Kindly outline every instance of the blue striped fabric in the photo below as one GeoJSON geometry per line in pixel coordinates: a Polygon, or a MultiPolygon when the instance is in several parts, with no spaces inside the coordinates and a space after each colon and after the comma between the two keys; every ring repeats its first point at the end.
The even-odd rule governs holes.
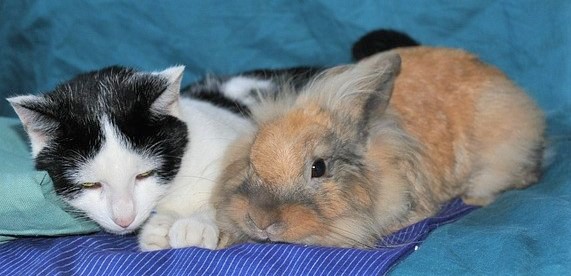
{"type": "Polygon", "coordinates": [[[369,250],[326,248],[285,244],[244,244],[217,251],[194,248],[177,249],[143,253],[138,250],[135,236],[118,236],[102,233],[84,236],[72,236],[53,238],[23,238],[0,245],[0,275],[182,275],[351,275],[372,275],[385,274],[400,259],[411,253],[425,239],[429,232],[440,225],[451,222],[470,212],[474,207],[463,204],[461,200],[453,200],[443,208],[439,214],[402,230],[385,239],[377,249],[369,250]]]}

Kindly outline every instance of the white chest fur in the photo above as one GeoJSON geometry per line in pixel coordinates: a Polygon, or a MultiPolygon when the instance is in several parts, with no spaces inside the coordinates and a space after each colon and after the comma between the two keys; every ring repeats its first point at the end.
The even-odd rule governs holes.
{"type": "Polygon", "coordinates": [[[253,129],[252,123],[246,119],[223,109],[217,108],[207,103],[183,98],[180,103],[182,119],[187,123],[189,130],[189,142],[178,173],[165,196],[159,202],[156,208],[156,214],[152,216],[143,228],[139,238],[141,250],[152,250],[192,246],[199,246],[209,248],[215,248],[218,240],[218,229],[215,223],[215,212],[210,202],[210,198],[217,179],[221,172],[224,153],[230,144],[241,135],[253,129]]]}
{"type": "Polygon", "coordinates": [[[222,169],[221,164],[224,153],[230,143],[242,134],[252,129],[252,124],[246,119],[240,117],[228,111],[218,108],[206,103],[189,99],[181,99],[182,116],[189,128],[189,144],[183,158],[179,172],[167,194],[160,202],[157,207],[157,211],[164,211],[175,212],[181,215],[189,215],[198,210],[209,207],[208,201],[214,184],[222,169]]]}

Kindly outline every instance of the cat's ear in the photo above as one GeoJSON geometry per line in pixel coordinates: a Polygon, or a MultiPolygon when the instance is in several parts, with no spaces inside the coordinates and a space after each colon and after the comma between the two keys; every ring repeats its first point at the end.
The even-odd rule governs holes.
{"type": "Polygon", "coordinates": [[[179,107],[179,99],[181,83],[185,66],[174,66],[176,67],[171,67],[159,72],[152,73],[158,75],[167,80],[167,88],[162,92],[151,106],[151,109],[161,114],[166,114],[181,118],[181,115],[179,107]]]}
{"type": "Polygon", "coordinates": [[[395,79],[400,71],[401,59],[399,55],[395,52],[385,52],[365,59],[354,65],[348,65],[332,68],[323,81],[325,90],[333,91],[334,95],[329,94],[332,92],[325,92],[327,99],[322,98],[330,110],[346,115],[357,121],[368,120],[372,112],[377,113],[382,113],[387,107],[391,98],[395,79]]]}
{"type": "Polygon", "coordinates": [[[28,95],[26,96],[20,96],[9,98],[7,99],[14,109],[21,121],[30,139],[32,150],[32,154],[35,158],[39,153],[47,144],[54,134],[54,132],[59,123],[52,117],[45,114],[43,110],[48,106],[45,99],[40,96],[28,95]]]}

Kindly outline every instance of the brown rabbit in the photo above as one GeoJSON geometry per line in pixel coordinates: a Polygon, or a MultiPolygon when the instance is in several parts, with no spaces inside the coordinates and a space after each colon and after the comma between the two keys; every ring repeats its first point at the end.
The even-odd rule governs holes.
{"type": "Polygon", "coordinates": [[[442,204],[455,197],[462,197],[467,204],[488,205],[501,192],[508,189],[526,187],[537,180],[543,148],[544,117],[537,106],[501,72],[463,51],[443,48],[414,47],[398,49],[373,56],[356,64],[332,68],[305,87],[298,97],[263,104],[256,113],[258,132],[238,143],[229,154],[228,166],[213,197],[217,210],[217,218],[222,235],[220,247],[247,240],[284,242],[346,247],[371,248],[382,237],[436,213],[442,204]]]}

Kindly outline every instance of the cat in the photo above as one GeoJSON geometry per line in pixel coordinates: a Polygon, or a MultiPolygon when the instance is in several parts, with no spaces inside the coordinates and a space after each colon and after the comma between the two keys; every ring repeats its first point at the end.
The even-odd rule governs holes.
{"type": "MultiPolygon", "coordinates": [[[[83,212],[111,234],[126,234],[136,230],[156,211],[147,228],[149,235],[143,234],[142,247],[146,250],[169,247],[165,243],[157,246],[153,223],[171,219],[173,223],[180,217],[186,217],[185,222],[192,226],[213,224],[206,219],[209,215],[208,199],[213,181],[220,170],[219,158],[230,142],[252,126],[247,116],[249,101],[239,101],[253,91],[270,91],[272,87],[266,79],[248,74],[225,79],[215,91],[206,91],[202,81],[192,85],[179,97],[180,86],[184,67],[172,67],[160,72],[141,72],[130,68],[115,66],[82,74],[58,86],[52,91],[40,96],[30,95],[8,98],[29,136],[37,170],[46,170],[52,179],[56,193],[72,206],[83,212]]],[[[210,241],[205,247],[214,247],[217,241],[210,241]]],[[[209,85],[213,88],[213,78],[209,78],[209,85]]],[[[278,75],[290,74],[287,69],[278,75]]]]}
{"type": "Polygon", "coordinates": [[[214,221],[214,211],[209,201],[212,186],[221,169],[221,155],[232,141],[253,127],[249,113],[250,106],[257,103],[261,95],[275,95],[279,83],[286,81],[294,87],[301,87],[319,72],[322,68],[304,67],[274,70],[255,70],[232,76],[209,76],[180,91],[184,66],[173,67],[157,72],[144,72],[121,66],[113,66],[81,74],[57,86],[54,90],[42,95],[16,96],[8,99],[21,121],[30,139],[32,152],[38,170],[46,170],[53,181],[56,193],[70,205],[100,225],[105,231],[116,234],[127,234],[140,229],[139,239],[141,250],[152,250],[196,245],[207,248],[215,248],[218,241],[218,230],[214,221]]]}

